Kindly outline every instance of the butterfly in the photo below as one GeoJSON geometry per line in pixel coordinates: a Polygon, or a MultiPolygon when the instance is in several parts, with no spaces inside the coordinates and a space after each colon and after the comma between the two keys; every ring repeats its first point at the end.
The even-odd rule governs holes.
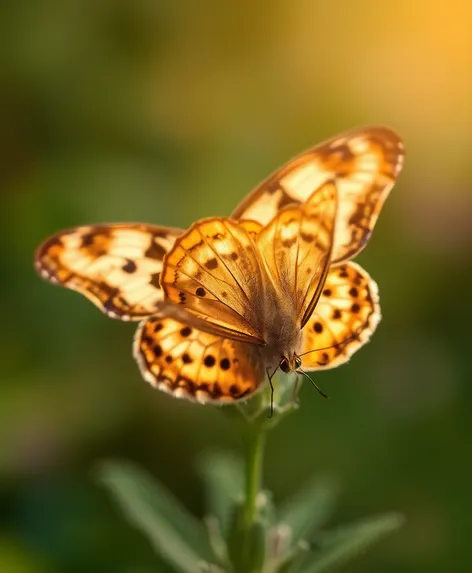
{"type": "Polygon", "coordinates": [[[341,365],[370,338],[380,319],[377,287],[366,271],[350,260],[364,248],[370,237],[382,207],[403,165],[403,144],[395,133],[384,127],[365,127],[346,132],[298,155],[268,177],[239,204],[230,217],[200,219],[187,230],[131,223],[82,226],[59,232],[42,243],[36,251],[35,266],[42,278],[82,293],[112,319],[140,321],[134,340],[134,354],[145,381],[174,396],[204,403],[223,404],[245,399],[259,390],[277,369],[287,373],[300,369],[323,370],[341,365]]]}

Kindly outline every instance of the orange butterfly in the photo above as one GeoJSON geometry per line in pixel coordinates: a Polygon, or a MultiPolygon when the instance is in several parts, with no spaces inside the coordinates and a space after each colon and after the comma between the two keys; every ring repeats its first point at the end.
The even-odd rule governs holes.
{"type": "Polygon", "coordinates": [[[177,397],[222,404],[246,398],[262,387],[267,376],[279,368],[288,373],[302,366],[309,370],[326,369],[341,365],[370,338],[380,318],[376,284],[362,268],[350,261],[368,242],[381,208],[403,164],[403,146],[397,135],[382,126],[352,130],[302,153],[280,168],[246,197],[229,218],[200,219],[186,231],[142,224],[118,224],[78,227],[54,235],[38,248],[34,265],[45,279],[81,292],[109,316],[123,320],[142,320],[135,335],[134,354],[145,380],[177,397]]]}

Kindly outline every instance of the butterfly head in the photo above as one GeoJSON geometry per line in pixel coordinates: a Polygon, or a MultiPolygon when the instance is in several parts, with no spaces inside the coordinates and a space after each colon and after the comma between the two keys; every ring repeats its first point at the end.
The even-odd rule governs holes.
{"type": "Polygon", "coordinates": [[[300,367],[302,362],[300,357],[294,352],[291,356],[282,356],[279,364],[279,368],[285,373],[289,373],[295,371],[300,367]]]}

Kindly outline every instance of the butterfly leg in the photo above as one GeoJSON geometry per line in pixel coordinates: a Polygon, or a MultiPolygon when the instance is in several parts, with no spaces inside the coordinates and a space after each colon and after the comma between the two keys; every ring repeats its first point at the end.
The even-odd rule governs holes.
{"type": "Polygon", "coordinates": [[[274,411],[274,387],[272,383],[272,380],[279,367],[278,365],[274,370],[271,375],[269,372],[269,368],[266,368],[266,371],[271,391],[270,404],[270,411],[268,416],[267,416],[269,419],[272,418],[274,411]]]}

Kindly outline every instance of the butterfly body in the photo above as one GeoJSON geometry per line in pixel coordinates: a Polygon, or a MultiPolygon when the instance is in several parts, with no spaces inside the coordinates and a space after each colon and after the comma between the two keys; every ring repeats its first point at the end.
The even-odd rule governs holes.
{"type": "Polygon", "coordinates": [[[259,390],[277,368],[286,373],[300,369],[323,370],[339,366],[368,341],[380,319],[377,286],[368,273],[350,259],[360,252],[369,240],[383,204],[403,164],[403,146],[397,135],[385,127],[372,127],[353,130],[329,140],[295,157],[266,179],[240,203],[230,218],[200,219],[187,230],[130,223],[78,227],[61,232],[42,243],[35,254],[35,266],[40,275],[54,283],[81,292],[111,318],[140,321],[132,348],[143,377],[152,385],[177,397],[207,403],[224,404],[247,398],[259,390]]]}

